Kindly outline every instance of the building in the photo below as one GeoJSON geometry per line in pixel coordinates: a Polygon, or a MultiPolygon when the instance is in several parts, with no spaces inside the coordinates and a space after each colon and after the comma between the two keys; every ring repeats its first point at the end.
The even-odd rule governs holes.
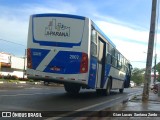
{"type": "Polygon", "coordinates": [[[22,78],[26,77],[25,73],[26,69],[26,59],[23,58],[25,57],[17,57],[13,55],[7,53],[1,52],[0,53],[0,75],[5,76],[9,75],[12,76],[17,76],[18,78],[22,78]]]}

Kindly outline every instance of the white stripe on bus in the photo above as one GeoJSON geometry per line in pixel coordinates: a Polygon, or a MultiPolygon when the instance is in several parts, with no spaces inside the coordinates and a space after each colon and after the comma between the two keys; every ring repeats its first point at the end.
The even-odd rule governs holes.
{"type": "Polygon", "coordinates": [[[44,70],[51,61],[57,54],[59,51],[55,50],[57,51],[53,50],[51,50],[48,54],[42,61],[39,65],[36,70],[39,71],[44,71],[44,70]]]}

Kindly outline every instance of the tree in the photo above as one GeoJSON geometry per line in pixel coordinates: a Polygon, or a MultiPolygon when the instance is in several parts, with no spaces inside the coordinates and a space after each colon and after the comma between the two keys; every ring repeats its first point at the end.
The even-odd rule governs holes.
{"type": "Polygon", "coordinates": [[[133,81],[138,85],[142,84],[144,81],[144,69],[134,68],[132,72],[131,80],[133,81]]]}
{"type": "Polygon", "coordinates": [[[156,69],[159,75],[157,79],[160,83],[160,62],[156,65],[156,69]]]}

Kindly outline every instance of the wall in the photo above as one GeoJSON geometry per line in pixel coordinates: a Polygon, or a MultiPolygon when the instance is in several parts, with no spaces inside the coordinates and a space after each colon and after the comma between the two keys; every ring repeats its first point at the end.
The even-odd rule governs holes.
{"type": "Polygon", "coordinates": [[[20,57],[17,57],[10,54],[0,52],[0,74],[2,75],[6,75],[4,76],[9,75],[15,75],[20,78],[23,78],[24,72],[24,68],[26,71],[26,61],[25,64],[25,69],[24,66],[24,58],[20,57]]]}

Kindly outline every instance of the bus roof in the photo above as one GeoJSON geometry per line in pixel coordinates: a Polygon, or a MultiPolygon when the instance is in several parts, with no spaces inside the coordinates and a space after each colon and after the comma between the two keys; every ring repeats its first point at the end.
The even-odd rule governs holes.
{"type": "Polygon", "coordinates": [[[86,17],[76,15],[66,14],[50,13],[45,13],[47,14],[35,14],[31,16],[36,17],[64,17],[78,19],[85,20],[86,17]]]}

